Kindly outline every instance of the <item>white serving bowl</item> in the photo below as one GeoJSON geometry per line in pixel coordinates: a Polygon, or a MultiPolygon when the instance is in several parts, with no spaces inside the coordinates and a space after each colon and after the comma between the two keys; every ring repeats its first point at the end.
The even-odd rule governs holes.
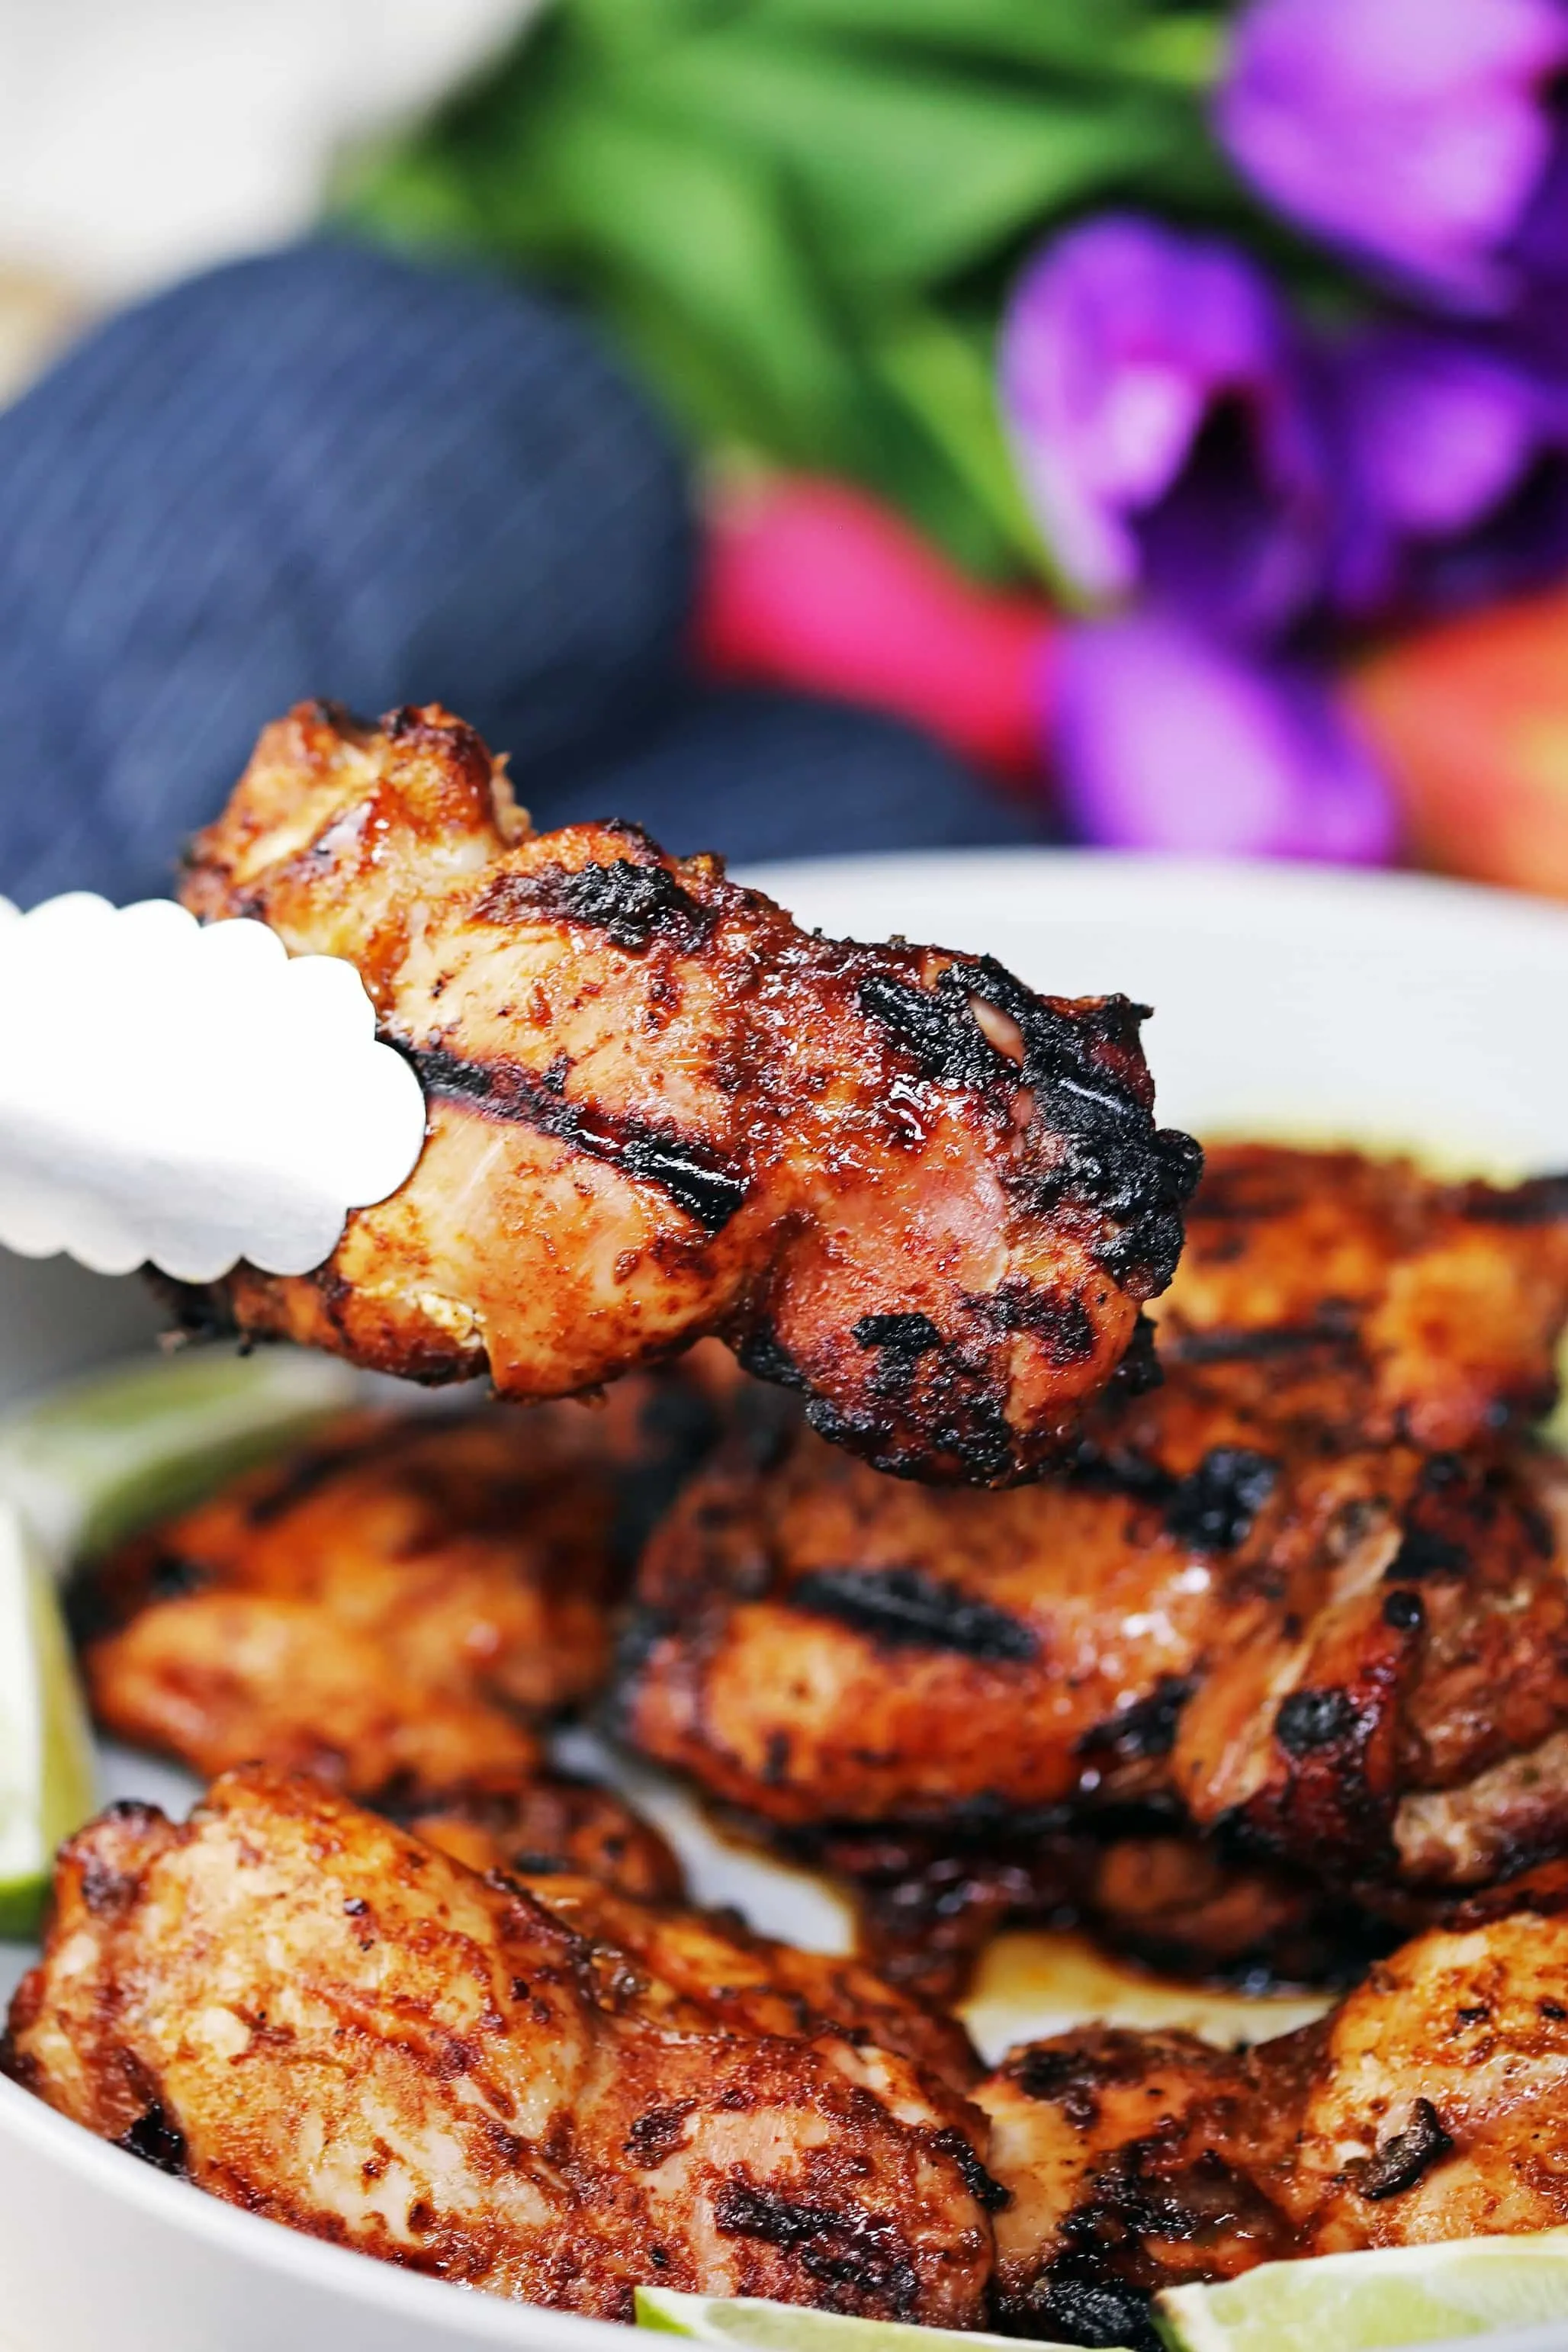
{"type": "MultiPolygon", "coordinates": [[[[1205,1132],[1259,1132],[1412,1147],[1462,1169],[1513,1173],[1568,1165],[1568,909],[1418,878],[1023,851],[903,856],[776,867],[753,877],[810,924],[869,938],[896,931],[994,956],[1038,987],[1062,995],[1121,990],[1159,1008],[1145,1035],[1164,1119],[1205,1132]]],[[[0,2343],[12,2352],[419,2352],[485,2343],[619,2352],[626,2336],[607,2326],[491,2300],[348,2253],[231,2209],[103,2144],[0,2081],[0,2343]]],[[[66,1372],[146,1340],[156,1321],[135,1287],[0,1257],[0,1400],[39,1390],[66,1372]]],[[[1493,2339],[1500,2352],[1568,2344],[1564,2326],[1493,2339]]]]}

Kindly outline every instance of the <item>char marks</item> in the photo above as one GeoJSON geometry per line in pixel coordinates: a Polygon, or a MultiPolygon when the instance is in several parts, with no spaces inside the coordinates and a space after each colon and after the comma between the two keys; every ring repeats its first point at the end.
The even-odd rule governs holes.
{"type": "Polygon", "coordinates": [[[824,1568],[809,1570],[796,1579],[787,1594],[791,1606],[810,1613],[833,1618],[888,1646],[952,1651],[976,1660],[1000,1664],[1034,1662],[1040,1649],[1037,1634],[1016,1617],[910,1566],[880,1569],[824,1568]]]}
{"type": "Polygon", "coordinates": [[[479,920],[495,924],[570,922],[598,929],[616,946],[630,953],[643,950],[657,940],[685,951],[700,946],[711,933],[716,918],[714,909],[699,903],[650,852],[643,858],[626,857],[572,869],[560,865],[500,876],[487,889],[475,908],[479,920]]]}
{"type": "Polygon", "coordinates": [[[948,964],[931,990],[881,973],[860,982],[860,1007],[900,1039],[922,1076],[946,1086],[983,1091],[1011,1082],[1033,1094],[1037,1113],[1061,1141],[1048,1169],[1033,1168],[1024,1182],[1041,1209],[1080,1206],[1111,1222],[1115,1229],[1096,1249],[1098,1260],[1131,1295],[1147,1298],[1164,1287],[1174,1270],[1182,1244],[1182,1210],[1202,1173],[1202,1153],[1191,1137],[1154,1126],[1148,1089],[1125,1074],[1136,1066],[1139,1026],[1149,1012],[1121,994],[1069,1006],[1034,994],[991,958],[948,964]],[[1023,1041],[1021,1065],[991,1041],[974,1013],[975,1000],[1008,1016],[1023,1041]]]}
{"type": "Polygon", "coordinates": [[[635,1179],[655,1183],[709,1234],[718,1234],[745,1203],[746,1180],[712,1147],[668,1129],[574,1102],[564,1095],[565,1072],[553,1068],[542,1074],[512,1062],[469,1060],[439,1047],[415,1048],[408,1055],[428,1096],[468,1105],[487,1118],[524,1125],[563,1142],[635,1179]]]}

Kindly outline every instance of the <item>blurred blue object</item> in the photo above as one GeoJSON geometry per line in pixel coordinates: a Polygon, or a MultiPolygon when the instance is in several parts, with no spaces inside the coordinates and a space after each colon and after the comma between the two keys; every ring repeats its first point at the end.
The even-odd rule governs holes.
{"type": "Polygon", "coordinates": [[[321,241],[214,270],[116,318],[83,342],[0,419],[0,889],[26,903],[68,887],[95,887],[119,899],[166,889],[183,837],[219,808],[261,725],[302,696],[329,696],[371,714],[408,700],[442,699],[512,752],[517,772],[593,740],[612,712],[618,729],[669,691],[692,591],[694,544],[681,455],[648,405],[579,323],[551,300],[497,278],[412,263],[351,244],[321,241]]]}
{"type": "Polygon", "coordinates": [[[923,848],[1010,845],[1049,837],[1044,803],[1008,800],[980,782],[931,737],[896,719],[846,704],[776,692],[734,688],[694,694],[659,727],[613,763],[531,778],[513,762],[520,793],[541,828],[587,818],[626,817],[644,824],[662,845],[679,856],[713,849],[733,862],[923,848]]]}

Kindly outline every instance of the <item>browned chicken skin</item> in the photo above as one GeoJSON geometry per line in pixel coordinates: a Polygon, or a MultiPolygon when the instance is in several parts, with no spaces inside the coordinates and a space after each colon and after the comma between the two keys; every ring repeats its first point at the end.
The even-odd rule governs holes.
{"type": "Polygon", "coordinates": [[[183,1828],[147,1807],[116,1807],[63,1848],[46,1954],[14,2000],[5,2061],[13,2075],[65,2115],[233,2203],[371,2253],[499,2294],[624,2319],[638,2281],[962,2326],[980,2321],[994,2257],[982,2118],[933,2070],[881,2040],[900,2004],[885,1988],[863,2014],[846,1976],[817,2004],[799,1980],[742,2000],[708,1997],[701,1953],[683,1981],[678,1923],[667,1920],[634,1949],[605,1938],[620,1923],[593,1889],[555,1883],[552,1909],[518,1884],[478,1874],[317,1783],[254,1769],[225,1777],[183,1828]],[[591,1934],[571,1924],[574,1898],[591,1934]]]}
{"type": "Polygon", "coordinates": [[[1311,1423],[1358,1444],[1397,1439],[1431,1451],[1459,1449],[1549,1411],[1556,1389],[1555,1351],[1568,1312],[1568,1175],[1543,1178],[1514,1187],[1433,1181],[1407,1161],[1255,1143],[1209,1146],[1202,1185],[1186,1215],[1186,1240],[1177,1274],[1158,1311],[1161,1360],[1206,1368],[1212,1381],[1233,1383],[1247,1407],[1311,1423]]]}
{"type": "MultiPolygon", "coordinates": [[[[429,1414],[406,1422],[370,1412],[344,1419],[293,1454],[230,1484],[202,1506],[135,1538],[82,1579],[76,1599],[95,1703],[107,1726],[133,1743],[167,1748],[206,1775],[257,1754],[282,1760],[284,1711],[297,1712],[300,1739],[351,1742],[353,1732],[283,1675],[245,1664],[252,1645],[270,1638],[290,1651],[316,1635],[315,1673],[348,1687],[367,1643],[383,1656],[387,1687],[422,1686],[442,1701],[472,1701],[476,1726],[497,1706],[538,1718],[591,1696],[607,1671],[610,1616],[641,1530],[642,1506],[666,1500],[712,1431],[712,1413],[689,1382],[667,1375],[621,1382],[597,1412],[572,1402],[507,1413],[429,1414]],[[278,1710],[271,1736],[258,1741],[244,1717],[251,1707],[278,1710]],[[330,1662],[333,1643],[345,1651],[341,1673],[330,1662]]],[[[347,1755],[343,1777],[362,1793],[376,1786],[373,1772],[347,1755]]],[[[290,1756],[301,1768],[331,1769],[325,1757],[290,1756]]]]}
{"type": "Polygon", "coordinates": [[[226,1306],[245,1329],[284,1333],[395,1372],[443,1381],[488,1371],[502,1394],[542,1398],[584,1390],[716,1331],[760,1374],[799,1388],[822,1432],[888,1468],[923,1477],[999,1485],[1036,1472],[1135,1345],[1141,1306],[1170,1279],[1198,1156],[1189,1139],[1154,1129],[1136,1008],[1118,998],[1075,1003],[1036,996],[992,962],[907,945],[855,946],[805,934],[768,899],[728,883],[714,859],[669,860],[634,827],[584,824],[532,836],[483,744],[439,708],[395,714],[377,730],[307,705],[267,730],[224,816],[194,845],[183,897],[201,917],[259,916],[295,950],[346,956],[363,971],[385,1035],[406,1052],[427,1090],[429,1138],[416,1172],[392,1200],[353,1215],[332,1258],[310,1277],[274,1280],[242,1267],[226,1286],[226,1306]]]}
{"type": "Polygon", "coordinates": [[[1222,2053],[1182,2033],[1145,2034],[1093,2027],[1014,2052],[976,2095],[994,2121],[989,2164],[1012,2197],[997,2218],[999,2307],[1005,2326],[1060,2342],[1158,2349],[1147,2300],[1160,2287],[1232,2276],[1265,2260],[1562,2227],[1568,2220],[1568,1923],[1521,1912],[1469,1931],[1427,1933],[1384,1961],[1321,2022],[1244,2053],[1222,2053]]]}
{"type": "Polygon", "coordinates": [[[886,1961],[946,1971],[1003,1915],[1085,1914],[1166,1962],[1317,1973],[1365,1916],[1408,1927],[1450,1894],[1501,1877],[1568,1842],[1568,1613],[1562,1470],[1519,1438],[1456,1454],[1394,1437],[1405,1425],[1483,1424],[1547,1401],[1551,1352],[1568,1299],[1552,1271],[1568,1231],[1548,1187],[1462,1198],[1399,1169],[1352,1183],[1349,1156],[1247,1150],[1217,1153],[1192,1214],[1200,1266],[1180,1270],[1163,1324],[1185,1333],[1152,1395],[1106,1400],[1086,1418],[1072,1461],[1039,1485],[995,1495],[926,1491],[889,1482],[795,1430],[769,1447],[737,1442],[687,1489],[645,1553],[617,1717],[633,1744],[868,1886],[873,1938],[886,1961]],[[1400,1412],[1373,1391],[1395,1378],[1348,1310],[1333,1342],[1282,1380],[1276,1355],[1241,1343],[1289,1328],[1325,1267],[1376,1324],[1395,1290],[1435,1354],[1399,1360],[1400,1412]],[[1401,1257],[1389,1230],[1376,1297],[1363,1196],[1403,1202],[1401,1257]],[[1215,1238],[1237,1183],[1270,1168],[1231,1257],[1215,1238]],[[1300,1230],[1321,1165],[1326,1202],[1308,1248],[1300,1230]],[[1454,1331],[1441,1321],[1462,1286],[1466,1304],[1454,1331]],[[1224,1327],[1203,1318],[1223,1289],[1224,1327]]]}
{"type": "Polygon", "coordinates": [[[678,1895],[681,1874],[665,1842],[609,1790],[547,1772],[533,1721],[595,1693],[607,1665],[610,1615],[644,1505],[665,1492],[711,1427],[706,1408],[685,1381],[638,1376],[619,1384],[599,1412],[574,1403],[405,1421],[365,1412],[336,1423],[294,1454],[237,1480],[181,1517],[142,1535],[79,1576],[72,1598],[93,1714],[118,1738],[174,1758],[204,1779],[251,1759],[319,1774],[421,1825],[458,1857],[479,1868],[556,1865],[604,1876],[635,1895],[678,1895]]]}

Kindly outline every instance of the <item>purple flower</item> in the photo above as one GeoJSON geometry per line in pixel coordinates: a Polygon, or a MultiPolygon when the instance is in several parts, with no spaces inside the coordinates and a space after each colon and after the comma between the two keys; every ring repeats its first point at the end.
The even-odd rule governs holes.
{"type": "Polygon", "coordinates": [[[1342,478],[1342,518],[1332,580],[1339,609],[1361,620],[1417,610],[1440,610],[1500,597],[1568,574],[1568,383],[1513,353],[1420,326],[1375,327],[1346,348],[1330,363],[1342,478]]]}
{"type": "Polygon", "coordinates": [[[1056,687],[1056,761],[1065,809],[1085,838],[1108,846],[1204,854],[1286,856],[1361,863],[1378,863],[1393,854],[1397,829],[1391,796],[1373,760],[1319,680],[1303,671],[1258,661],[1176,623],[1140,616],[1077,625],[1064,633],[1056,687]]]}
{"type": "Polygon", "coordinates": [[[1229,68],[1215,101],[1218,129],[1234,159],[1268,200],[1310,229],[1416,286],[1465,308],[1505,309],[1531,285],[1568,287],[1568,110],[1559,80],[1568,65],[1568,0],[1253,0],[1237,22],[1229,68]]]}
{"type": "Polygon", "coordinates": [[[1143,218],[1115,215],[1089,222],[1051,243],[1026,269],[1009,305],[1001,343],[1001,394],[1023,475],[1050,547],[1073,584],[1093,599],[1122,599],[1137,589],[1230,633],[1255,634],[1283,626],[1318,590],[1326,548],[1326,476],[1316,421],[1305,395],[1294,331],[1265,278],[1226,245],[1192,239],[1143,218]]]}

